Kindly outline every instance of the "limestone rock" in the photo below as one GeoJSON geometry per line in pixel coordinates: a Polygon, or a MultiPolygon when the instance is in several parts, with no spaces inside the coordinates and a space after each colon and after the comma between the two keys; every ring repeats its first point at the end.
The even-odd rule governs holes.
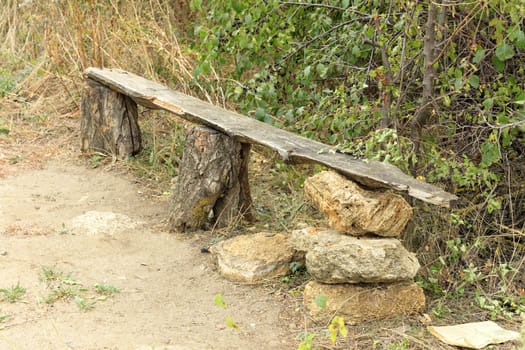
{"type": "Polygon", "coordinates": [[[239,236],[220,242],[211,248],[211,251],[217,259],[217,265],[221,274],[225,277],[231,280],[249,283],[255,283],[265,279],[286,275],[289,271],[289,265],[294,255],[294,251],[291,247],[286,236],[283,234],[261,232],[259,233],[239,236]]]}
{"type": "Polygon", "coordinates": [[[372,233],[380,236],[391,237],[400,235],[412,215],[412,208],[401,196],[386,192],[377,192],[364,190],[356,184],[334,171],[325,171],[305,180],[304,189],[307,196],[327,217],[330,223],[331,227],[341,232],[356,236],[372,233]]]}
{"type": "Polygon", "coordinates": [[[89,235],[90,236],[113,236],[137,227],[143,223],[141,223],[123,214],[111,212],[99,211],[89,211],[70,220],[68,224],[64,226],[64,230],[71,230],[72,233],[89,235]]]}
{"type": "Polygon", "coordinates": [[[413,279],[420,266],[415,254],[408,252],[397,239],[389,238],[365,237],[359,238],[340,234],[333,230],[318,230],[310,228],[292,231],[291,242],[295,249],[306,251],[306,266],[308,271],[316,280],[326,283],[358,283],[393,282],[413,279]]]}
{"type": "Polygon", "coordinates": [[[315,321],[327,323],[335,315],[344,317],[346,324],[354,324],[370,320],[384,319],[416,313],[424,307],[425,303],[424,291],[416,284],[412,282],[407,282],[391,284],[371,284],[363,285],[341,284],[335,285],[323,284],[316,281],[311,281],[305,286],[304,295],[304,304],[310,317],[315,321]],[[320,309],[315,300],[320,295],[326,296],[326,307],[320,309]]]}

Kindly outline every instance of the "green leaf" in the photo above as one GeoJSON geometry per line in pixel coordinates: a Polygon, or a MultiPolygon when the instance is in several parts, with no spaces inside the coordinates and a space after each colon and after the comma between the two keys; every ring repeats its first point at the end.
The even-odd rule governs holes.
{"type": "Polygon", "coordinates": [[[190,3],[190,9],[193,11],[200,11],[202,8],[202,0],[192,0],[190,3]]]}
{"type": "Polygon", "coordinates": [[[267,114],[264,108],[258,107],[256,110],[255,114],[255,118],[260,121],[265,121],[267,114]]]}
{"type": "Polygon", "coordinates": [[[5,128],[0,128],[0,134],[8,135],[10,131],[9,129],[5,128]]]}
{"type": "Polygon", "coordinates": [[[497,56],[493,56],[492,58],[492,62],[496,70],[497,71],[502,73],[505,68],[505,63],[498,58],[497,56]]]}
{"type": "Polygon", "coordinates": [[[478,49],[480,50],[477,50],[472,60],[473,63],[476,64],[477,64],[482,61],[485,56],[486,50],[482,49],[478,49]]]}
{"type": "Polygon", "coordinates": [[[516,27],[512,29],[512,30],[509,34],[509,40],[510,40],[515,43],[516,47],[520,49],[525,49],[525,33],[518,27],[516,27]]]}
{"type": "Polygon", "coordinates": [[[504,42],[496,46],[496,50],[495,54],[498,59],[503,62],[514,57],[515,53],[514,48],[508,44],[504,42]]]}
{"type": "Polygon", "coordinates": [[[445,95],[443,98],[443,102],[445,106],[446,107],[450,107],[451,103],[451,99],[449,95],[445,95]]]}
{"type": "Polygon", "coordinates": [[[214,296],[214,304],[217,306],[225,309],[227,306],[226,302],[224,301],[223,296],[219,293],[214,296]]]}
{"type": "Polygon", "coordinates": [[[237,325],[232,317],[228,315],[225,319],[226,326],[233,329],[238,330],[241,328],[237,325]]]}
{"type": "Polygon", "coordinates": [[[327,299],[326,295],[325,295],[319,294],[321,295],[317,295],[314,300],[317,306],[322,309],[326,308],[327,300],[327,299]]]}
{"type": "Polygon", "coordinates": [[[494,103],[494,99],[492,98],[488,98],[483,101],[483,106],[488,110],[492,109],[494,103]]]}
{"type": "Polygon", "coordinates": [[[476,75],[474,75],[470,77],[469,82],[470,86],[477,89],[478,87],[479,89],[479,77],[476,75]]]}
{"type": "Polygon", "coordinates": [[[481,147],[482,156],[482,160],[481,164],[486,167],[487,167],[499,161],[501,157],[500,154],[499,146],[495,143],[494,143],[489,140],[487,140],[481,147]]]}
{"type": "Polygon", "coordinates": [[[352,52],[351,50],[353,56],[359,57],[361,53],[360,47],[356,45],[352,47],[352,52]]]}
{"type": "Polygon", "coordinates": [[[497,210],[500,210],[501,208],[501,201],[494,199],[490,198],[487,205],[487,211],[490,215],[493,211],[497,210]]]}
{"type": "Polygon", "coordinates": [[[321,63],[318,63],[316,67],[316,70],[320,77],[323,78],[325,77],[328,71],[328,67],[321,63]]]}
{"type": "Polygon", "coordinates": [[[309,78],[311,73],[311,66],[306,66],[303,71],[304,76],[305,78],[309,78]]]}

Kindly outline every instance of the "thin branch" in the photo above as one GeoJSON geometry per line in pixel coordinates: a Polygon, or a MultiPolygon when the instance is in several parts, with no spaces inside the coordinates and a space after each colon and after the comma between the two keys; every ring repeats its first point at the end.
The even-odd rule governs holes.
{"type": "MultiPolygon", "coordinates": [[[[291,57],[297,54],[297,53],[311,44],[316,41],[337,30],[338,29],[356,21],[357,20],[353,19],[341,23],[317,35],[311,39],[303,43],[297,48],[293,51],[282,58],[279,61],[276,65],[276,66],[281,65],[282,62],[286,61],[291,57]]],[[[368,19],[372,18],[373,17],[367,15],[368,19]]]]}
{"type": "Polygon", "coordinates": [[[332,5],[319,3],[307,3],[303,2],[287,1],[282,1],[278,3],[280,4],[278,5],[293,5],[309,7],[319,7],[337,10],[340,11],[344,11],[348,9],[332,5]]]}

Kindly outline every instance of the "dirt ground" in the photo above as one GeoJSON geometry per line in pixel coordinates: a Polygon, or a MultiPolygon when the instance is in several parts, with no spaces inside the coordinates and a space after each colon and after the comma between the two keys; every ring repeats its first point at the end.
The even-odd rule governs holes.
{"type": "Polygon", "coordinates": [[[293,335],[287,335],[279,318],[281,301],[264,288],[239,285],[224,280],[215,272],[211,256],[200,251],[202,239],[183,237],[167,233],[162,222],[166,216],[168,197],[150,197],[126,174],[81,166],[63,159],[42,161],[37,169],[5,161],[10,155],[0,154],[3,158],[0,182],[0,287],[9,290],[18,284],[27,291],[17,303],[0,302],[0,349],[288,349],[293,348],[293,335]],[[46,304],[52,290],[41,277],[44,268],[69,274],[69,286],[81,291],[78,299],[65,297],[46,304]],[[125,214],[123,222],[91,233],[90,227],[74,226],[75,218],[90,212],[125,214]],[[97,283],[117,287],[120,291],[104,300],[97,295],[94,288],[97,283]],[[214,304],[214,297],[220,293],[228,306],[223,309],[214,304]],[[227,327],[227,316],[232,318],[239,329],[227,327]],[[90,310],[83,310],[78,300],[88,303],[90,310]]]}
{"type": "MultiPolygon", "coordinates": [[[[111,349],[152,350],[235,349],[297,349],[300,332],[316,332],[315,344],[324,349],[454,349],[439,342],[425,331],[432,305],[430,301],[425,314],[385,321],[371,322],[348,327],[348,337],[334,345],[327,340],[326,325],[311,326],[305,318],[301,301],[302,280],[283,289],[283,281],[270,281],[267,285],[249,286],[228,282],[217,273],[212,257],[200,250],[220,237],[208,231],[190,235],[170,234],[165,229],[169,197],[159,186],[151,186],[151,179],[145,181],[119,162],[99,162],[80,156],[78,111],[35,122],[22,118],[0,119],[10,130],[9,134],[0,133],[0,350],[111,349]],[[97,285],[117,287],[119,292],[106,296],[97,292],[97,285]],[[19,287],[25,290],[14,303],[9,303],[7,295],[19,287]],[[216,295],[221,295],[227,306],[223,309],[215,304],[216,295]],[[55,279],[45,277],[45,271],[63,274],[55,279]]],[[[272,195],[283,202],[254,197],[260,219],[259,225],[264,229],[288,226],[303,205],[290,200],[291,195],[272,195]],[[281,206],[290,212],[286,220],[275,220],[265,214],[270,206],[281,206]]],[[[279,192],[286,184],[270,183],[274,177],[273,171],[263,167],[253,180],[252,188],[274,186],[261,192],[279,192]]],[[[446,319],[438,320],[441,325],[485,319],[485,314],[470,314],[470,309],[459,308],[446,319]]],[[[516,343],[508,343],[493,349],[516,349],[516,343]]],[[[508,329],[519,330],[519,321],[507,324],[508,329]]]]}

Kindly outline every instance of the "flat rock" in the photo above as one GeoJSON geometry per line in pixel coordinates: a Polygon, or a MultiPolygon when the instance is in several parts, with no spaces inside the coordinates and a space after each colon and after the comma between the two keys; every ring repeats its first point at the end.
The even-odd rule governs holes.
{"type": "Polygon", "coordinates": [[[133,229],[140,225],[141,223],[123,214],[104,211],[89,211],[70,220],[68,224],[64,226],[64,230],[72,231],[71,233],[91,235],[94,236],[112,236],[128,230],[133,229]]]}
{"type": "Polygon", "coordinates": [[[415,254],[408,252],[397,239],[391,238],[363,237],[359,238],[341,234],[333,230],[320,230],[313,227],[293,231],[291,237],[291,243],[296,250],[306,251],[306,266],[308,271],[316,280],[326,283],[362,283],[391,282],[410,280],[416,275],[420,266],[415,254]]]}
{"type": "Polygon", "coordinates": [[[248,283],[256,283],[263,280],[286,275],[289,271],[289,266],[294,254],[294,250],[289,243],[288,238],[284,234],[276,233],[261,232],[255,234],[243,235],[222,241],[212,247],[211,251],[217,259],[217,265],[220,273],[229,280],[238,281],[248,283]]]}
{"type": "Polygon", "coordinates": [[[305,287],[303,301],[308,313],[312,320],[325,323],[330,321],[333,316],[342,316],[347,324],[356,324],[364,321],[386,319],[416,313],[424,307],[425,303],[424,291],[416,283],[408,282],[389,284],[373,284],[363,285],[341,284],[333,285],[320,283],[316,281],[310,281],[305,287]],[[326,297],[326,307],[320,308],[316,299],[320,296],[326,297]]]}
{"type": "Polygon", "coordinates": [[[356,236],[360,236],[369,233],[373,233],[380,236],[389,237],[400,236],[413,212],[412,208],[401,196],[388,192],[368,191],[334,171],[323,171],[307,179],[304,184],[304,190],[306,195],[319,210],[325,214],[329,221],[331,227],[340,232],[356,236]]]}

